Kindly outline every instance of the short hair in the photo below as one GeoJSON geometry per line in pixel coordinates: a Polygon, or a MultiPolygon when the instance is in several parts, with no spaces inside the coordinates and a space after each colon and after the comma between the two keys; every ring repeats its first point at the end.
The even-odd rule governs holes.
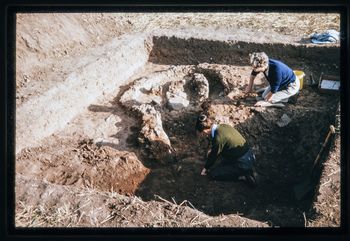
{"type": "Polygon", "coordinates": [[[249,54],[250,58],[250,63],[254,69],[255,68],[268,67],[268,63],[269,59],[265,52],[255,52],[251,54],[249,54]]]}
{"type": "Polygon", "coordinates": [[[200,132],[204,131],[203,130],[211,128],[212,122],[205,114],[200,114],[197,119],[196,124],[196,130],[200,132]]]}

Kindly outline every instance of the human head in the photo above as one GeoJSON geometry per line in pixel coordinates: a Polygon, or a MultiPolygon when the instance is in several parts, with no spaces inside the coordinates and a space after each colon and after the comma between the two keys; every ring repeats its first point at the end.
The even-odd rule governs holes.
{"type": "Polygon", "coordinates": [[[196,124],[196,130],[201,133],[204,132],[208,132],[208,129],[209,131],[213,122],[204,114],[200,114],[197,119],[196,124]]]}
{"type": "Polygon", "coordinates": [[[255,52],[251,54],[249,54],[250,59],[250,63],[254,70],[258,72],[267,70],[268,64],[269,59],[265,52],[255,52]]]}

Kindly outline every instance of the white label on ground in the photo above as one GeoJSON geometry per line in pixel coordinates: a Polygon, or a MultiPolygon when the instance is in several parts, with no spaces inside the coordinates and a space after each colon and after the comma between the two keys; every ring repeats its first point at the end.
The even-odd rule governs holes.
{"type": "Polygon", "coordinates": [[[339,89],[340,85],[340,81],[328,80],[322,80],[321,84],[321,88],[324,89],[340,90],[339,89]]]}

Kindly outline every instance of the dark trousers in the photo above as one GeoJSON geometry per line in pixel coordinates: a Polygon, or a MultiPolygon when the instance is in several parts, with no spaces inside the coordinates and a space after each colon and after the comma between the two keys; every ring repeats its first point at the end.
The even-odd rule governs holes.
{"type": "Polygon", "coordinates": [[[239,176],[242,176],[251,174],[253,170],[253,166],[255,161],[255,156],[251,150],[249,150],[249,151],[237,160],[232,160],[222,159],[221,163],[219,164],[215,167],[209,170],[209,175],[212,179],[216,180],[225,181],[232,181],[237,180],[239,176]]]}

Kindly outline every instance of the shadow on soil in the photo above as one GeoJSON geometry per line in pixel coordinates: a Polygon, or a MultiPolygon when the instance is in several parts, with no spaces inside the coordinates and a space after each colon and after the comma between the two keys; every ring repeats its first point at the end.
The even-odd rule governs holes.
{"type": "MultiPolygon", "coordinates": [[[[197,113],[185,113],[170,120],[162,112],[163,126],[171,141],[172,145],[176,150],[177,161],[164,166],[142,154],[137,139],[138,125],[135,117],[133,127],[127,126],[131,131],[126,139],[127,145],[117,145],[110,143],[103,143],[117,149],[123,148],[127,151],[134,150],[144,165],[152,170],[138,188],[134,194],[146,201],[154,200],[156,195],[178,204],[185,200],[189,201],[197,209],[209,215],[232,214],[238,214],[245,217],[278,226],[304,226],[304,219],[303,212],[308,211],[312,203],[312,194],[301,202],[295,199],[292,186],[309,175],[314,160],[328,131],[329,124],[333,123],[337,102],[333,97],[319,95],[315,90],[303,90],[296,105],[289,104],[283,109],[268,109],[264,112],[256,112],[243,122],[238,123],[235,127],[244,135],[253,148],[257,158],[256,168],[260,178],[259,186],[253,190],[241,182],[224,182],[214,181],[200,175],[201,170],[204,166],[207,144],[205,140],[198,139],[194,129],[197,113]],[[287,114],[291,118],[291,122],[287,126],[281,127],[276,124],[283,114],[287,114]]],[[[286,48],[275,45],[248,44],[238,43],[234,44],[194,39],[186,40],[176,38],[161,37],[153,39],[154,46],[149,58],[152,63],[177,65],[206,63],[216,63],[229,65],[248,66],[248,54],[263,48],[272,56],[283,59],[294,68],[303,69],[308,75],[318,73],[321,68],[328,73],[338,72],[338,68],[320,65],[317,60],[327,52],[306,48],[310,53],[305,53],[305,61],[303,57],[304,51],[296,51],[295,47],[286,48]]],[[[112,104],[115,108],[100,106],[91,106],[90,111],[106,111],[114,113],[122,113],[123,109],[117,103],[121,94],[130,86],[123,86],[112,104]]],[[[338,49],[331,49],[327,56],[338,57],[338,49]]],[[[126,124],[129,119],[125,116],[132,113],[125,113],[120,125],[126,124]]],[[[116,133],[115,138],[122,138],[126,136],[116,133]]],[[[231,108],[233,103],[227,102],[227,108],[231,108]]],[[[209,88],[214,89],[221,93],[214,85],[209,88]]],[[[226,112],[221,115],[229,117],[226,112]]],[[[252,108],[246,105],[242,108],[252,108]]]]}
{"type": "Polygon", "coordinates": [[[99,105],[90,105],[88,108],[89,111],[94,112],[105,112],[110,113],[120,118],[119,122],[115,123],[115,125],[120,131],[109,136],[118,140],[118,144],[109,142],[105,142],[97,143],[101,146],[108,146],[117,150],[122,151],[129,151],[133,150],[138,156],[138,152],[134,148],[138,148],[138,144],[137,137],[141,129],[141,121],[134,117],[132,113],[126,110],[120,105],[118,101],[123,93],[129,88],[131,84],[121,86],[117,96],[111,101],[109,106],[99,105]]]}
{"type": "MultiPolygon", "coordinates": [[[[307,212],[312,205],[313,192],[302,201],[296,201],[292,187],[301,180],[308,177],[314,160],[328,131],[329,124],[333,122],[336,103],[331,101],[327,111],[316,108],[297,110],[291,104],[285,109],[271,109],[265,112],[257,113],[243,123],[236,125],[237,129],[243,134],[254,149],[257,159],[256,168],[260,178],[259,185],[256,189],[247,186],[241,182],[226,182],[214,181],[200,175],[205,159],[206,148],[204,142],[197,139],[194,132],[195,116],[185,114],[164,127],[171,138],[178,141],[173,143],[179,151],[179,157],[177,163],[164,167],[153,168],[151,172],[139,187],[135,194],[145,200],[153,200],[155,194],[170,201],[180,203],[185,200],[191,202],[195,208],[209,215],[215,216],[222,214],[237,214],[252,219],[265,222],[277,226],[304,226],[303,212],[307,212]],[[276,123],[285,112],[293,119],[286,127],[279,127],[276,123]]],[[[323,156],[327,156],[327,149],[323,156]]]]}
{"type": "MultiPolygon", "coordinates": [[[[292,187],[301,180],[308,177],[314,160],[328,131],[329,124],[334,123],[334,115],[338,101],[331,96],[319,96],[315,94],[307,98],[302,94],[311,92],[303,91],[296,104],[289,104],[283,109],[271,108],[264,111],[257,111],[249,106],[244,106],[254,113],[245,121],[235,126],[246,138],[253,148],[257,158],[256,169],[259,174],[259,187],[251,188],[242,182],[224,182],[211,180],[207,177],[199,175],[204,164],[207,146],[207,141],[197,137],[194,129],[197,113],[191,112],[186,112],[170,120],[164,113],[163,126],[177,152],[176,162],[161,166],[156,160],[151,160],[140,152],[137,140],[138,128],[136,122],[129,128],[129,135],[126,139],[127,145],[116,145],[112,143],[103,143],[119,150],[134,151],[145,166],[152,170],[141,183],[134,194],[146,201],[154,200],[156,195],[178,204],[185,200],[189,201],[195,208],[209,215],[214,216],[222,214],[238,214],[244,217],[268,223],[275,226],[304,226],[304,219],[303,212],[307,212],[310,208],[313,200],[313,192],[302,201],[296,201],[292,187]],[[276,124],[283,114],[287,114],[292,120],[288,125],[281,127],[276,124]]],[[[111,103],[114,107],[98,106],[90,106],[90,110],[95,112],[104,111],[121,115],[123,109],[117,104],[118,96],[111,103]]],[[[227,105],[224,109],[235,107],[232,101],[225,101],[219,104],[227,105]]],[[[125,117],[119,124],[123,125],[130,117],[130,113],[124,113],[125,117]]],[[[327,156],[327,149],[322,157],[327,156]]],[[[117,134],[116,138],[123,138],[117,134]]]]}

